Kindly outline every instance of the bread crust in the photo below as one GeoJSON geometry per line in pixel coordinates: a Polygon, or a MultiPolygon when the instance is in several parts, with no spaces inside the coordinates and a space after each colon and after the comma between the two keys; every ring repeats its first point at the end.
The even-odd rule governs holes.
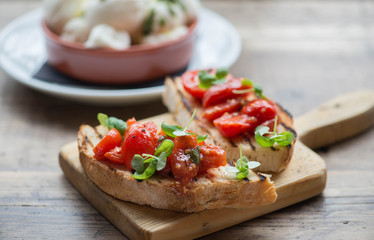
{"type": "Polygon", "coordinates": [[[198,212],[207,209],[214,209],[226,207],[234,208],[251,207],[271,204],[276,200],[277,196],[274,185],[269,178],[262,175],[254,173],[249,180],[233,180],[220,177],[218,169],[217,177],[211,177],[201,176],[186,186],[181,186],[173,177],[163,177],[155,175],[146,180],[138,181],[131,177],[131,173],[124,165],[111,163],[108,161],[99,161],[94,158],[93,148],[101,139],[105,132],[101,127],[94,128],[87,125],[81,125],[78,135],[78,144],[80,157],[80,161],[85,172],[92,181],[103,191],[121,200],[128,201],[142,205],[148,205],[155,208],[184,212],[198,212]]]}
{"type": "MultiPolygon", "coordinates": [[[[171,78],[167,78],[165,82],[165,90],[163,94],[163,101],[173,115],[181,126],[185,126],[188,122],[195,108],[197,111],[195,117],[190,126],[189,129],[202,135],[208,134],[210,136],[206,141],[207,144],[214,144],[219,146],[225,150],[227,159],[231,164],[235,163],[239,157],[239,147],[241,143],[243,146],[243,155],[247,156],[250,161],[257,161],[261,163],[260,167],[257,170],[261,172],[279,172],[285,169],[291,159],[296,139],[287,147],[277,146],[269,148],[258,145],[253,136],[249,135],[245,136],[238,136],[230,139],[222,136],[218,131],[213,124],[203,117],[203,109],[200,102],[184,90],[181,79],[178,77],[173,80],[171,78]]],[[[279,105],[276,105],[279,118],[279,130],[284,131],[288,130],[296,136],[296,133],[293,127],[293,121],[292,116],[279,105]]]]}

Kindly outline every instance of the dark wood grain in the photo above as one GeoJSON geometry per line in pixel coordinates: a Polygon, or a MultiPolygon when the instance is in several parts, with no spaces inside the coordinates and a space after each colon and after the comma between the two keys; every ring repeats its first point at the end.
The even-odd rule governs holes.
{"type": "MultiPolygon", "coordinates": [[[[359,89],[374,89],[374,21],[374,2],[353,0],[318,1],[314,0],[294,1],[204,0],[204,5],[228,18],[241,34],[243,42],[243,52],[231,71],[236,75],[248,77],[261,84],[265,90],[265,94],[278,101],[295,115],[299,115],[340,94],[359,89]]],[[[134,116],[140,119],[165,112],[166,108],[158,101],[131,107],[104,107],[84,105],[48,96],[27,88],[10,79],[0,69],[0,239],[91,239],[127,239],[89,204],[65,179],[58,165],[58,152],[63,145],[75,139],[78,126],[82,123],[94,123],[97,111],[124,118],[134,116]]],[[[371,239],[374,234],[374,129],[370,128],[366,133],[317,152],[326,160],[328,171],[327,187],[321,196],[207,236],[202,239],[371,239]]],[[[41,5],[39,0],[0,0],[0,29],[6,26],[12,19],[41,5]]]]}

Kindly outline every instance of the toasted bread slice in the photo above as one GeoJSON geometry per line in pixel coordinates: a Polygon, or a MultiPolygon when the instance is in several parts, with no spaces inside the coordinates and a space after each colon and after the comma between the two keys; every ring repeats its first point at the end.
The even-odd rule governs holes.
{"type": "MultiPolygon", "coordinates": [[[[269,148],[259,146],[252,135],[234,137],[230,139],[222,136],[211,122],[203,118],[203,109],[200,102],[184,90],[180,77],[178,77],[173,80],[169,78],[165,80],[165,90],[163,94],[163,101],[170,111],[175,117],[178,123],[182,126],[187,125],[195,108],[197,111],[195,117],[190,126],[189,129],[202,135],[208,134],[209,136],[206,141],[207,145],[212,143],[219,146],[226,151],[226,155],[228,162],[232,163],[236,162],[239,157],[240,152],[239,149],[241,143],[243,146],[243,155],[247,156],[250,161],[257,161],[261,163],[260,167],[257,170],[261,172],[279,172],[285,169],[291,158],[293,151],[295,140],[287,147],[276,146],[269,148]]],[[[279,131],[291,131],[296,137],[296,133],[293,128],[293,121],[291,115],[278,105],[277,106],[277,110],[279,117],[279,131]]]]}
{"type": "Polygon", "coordinates": [[[207,209],[214,209],[227,207],[234,208],[251,207],[271,204],[276,200],[277,196],[274,185],[267,176],[251,172],[247,179],[243,180],[238,180],[229,177],[229,173],[222,167],[215,169],[207,176],[198,176],[196,180],[185,186],[181,186],[180,183],[171,177],[164,177],[155,175],[148,179],[142,181],[138,181],[131,177],[131,172],[124,165],[111,163],[108,161],[99,161],[95,159],[93,151],[94,146],[98,143],[105,134],[104,128],[100,127],[94,128],[87,125],[82,125],[78,134],[78,144],[80,156],[80,161],[85,172],[92,181],[101,189],[105,192],[119,199],[143,205],[148,205],[155,208],[186,212],[198,212],[207,209]]]}

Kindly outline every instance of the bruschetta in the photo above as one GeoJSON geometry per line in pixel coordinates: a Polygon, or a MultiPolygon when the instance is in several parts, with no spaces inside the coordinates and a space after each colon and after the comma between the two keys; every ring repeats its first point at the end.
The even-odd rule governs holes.
{"type": "Polygon", "coordinates": [[[86,174],[100,189],[116,198],[142,205],[147,205],[154,208],[185,212],[198,212],[208,209],[231,208],[245,208],[271,204],[276,200],[277,196],[274,186],[268,175],[252,171],[248,160],[240,162],[239,166],[226,164],[226,153],[217,146],[205,143],[206,136],[200,136],[186,129],[177,126],[164,123],[161,131],[156,130],[153,122],[140,123],[131,118],[123,129],[115,123],[108,127],[108,120],[104,120],[104,125],[93,127],[86,125],[81,126],[78,135],[78,145],[81,164],[86,174]]]}
{"type": "Polygon", "coordinates": [[[257,86],[247,79],[243,78],[235,78],[227,72],[222,74],[223,70],[212,70],[208,71],[190,71],[175,79],[167,78],[165,82],[165,90],[163,94],[163,102],[174,116],[178,123],[182,125],[186,124],[195,109],[197,110],[196,115],[191,124],[190,129],[201,134],[206,134],[210,136],[207,142],[220,146],[226,153],[227,161],[232,164],[239,158],[239,146],[243,145],[243,154],[251,160],[260,162],[261,164],[257,170],[263,172],[279,172],[285,169],[291,158],[296,137],[296,133],[293,127],[293,123],[292,116],[279,105],[264,96],[257,86]],[[287,132],[287,136],[291,136],[291,140],[285,144],[278,144],[276,143],[265,146],[260,145],[256,139],[255,129],[259,126],[267,127],[272,130],[274,127],[274,121],[276,121],[276,132],[281,134],[271,138],[275,139],[287,132]]]}

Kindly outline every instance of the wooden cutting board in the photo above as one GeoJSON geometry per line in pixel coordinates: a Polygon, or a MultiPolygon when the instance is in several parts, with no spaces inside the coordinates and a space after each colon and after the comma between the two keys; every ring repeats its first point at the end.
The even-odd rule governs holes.
{"type": "MultiPolygon", "coordinates": [[[[246,209],[230,209],[210,210],[190,214],[156,209],[118,200],[103,192],[86,176],[79,162],[77,143],[73,142],[66,145],[61,149],[59,158],[61,167],[67,178],[85,198],[115,226],[130,239],[190,239],[202,236],[256,217],[269,213],[315,196],[321,193],[325,187],[326,181],[326,166],[324,160],[298,140],[295,146],[294,154],[289,165],[286,170],[272,176],[278,195],[277,201],[271,205],[246,209]]],[[[370,127],[374,122],[374,92],[359,92],[335,99],[302,117],[296,119],[296,128],[300,130],[299,139],[305,139],[309,146],[324,146],[349,137],[370,127]],[[314,136],[308,139],[308,134],[314,136]],[[362,107],[356,107],[357,103],[362,107]],[[362,99],[366,100],[363,105],[362,99]],[[358,128],[357,122],[361,123],[358,128]]],[[[159,124],[163,121],[170,123],[174,121],[170,114],[164,114],[146,120],[152,120],[159,124]]]]}

